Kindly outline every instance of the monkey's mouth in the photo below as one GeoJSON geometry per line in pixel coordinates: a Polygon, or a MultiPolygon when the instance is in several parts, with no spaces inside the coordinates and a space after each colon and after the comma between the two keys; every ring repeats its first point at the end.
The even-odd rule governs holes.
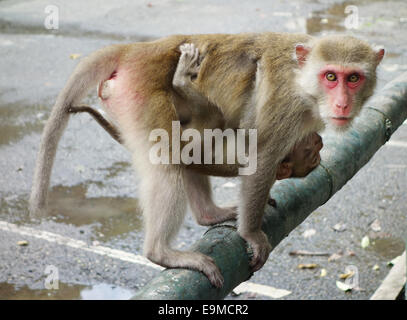
{"type": "Polygon", "coordinates": [[[342,126],[346,125],[350,122],[351,118],[347,117],[331,117],[331,121],[334,122],[332,123],[338,126],[342,126]]]}

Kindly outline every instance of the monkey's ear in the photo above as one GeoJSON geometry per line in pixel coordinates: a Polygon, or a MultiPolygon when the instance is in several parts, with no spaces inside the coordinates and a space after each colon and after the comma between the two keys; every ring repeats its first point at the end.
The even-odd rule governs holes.
{"type": "Polygon", "coordinates": [[[295,57],[300,67],[302,67],[305,63],[308,55],[311,50],[311,48],[307,47],[303,44],[297,44],[295,48],[295,57]]]}
{"type": "Polygon", "coordinates": [[[291,177],[292,173],[293,162],[287,161],[283,161],[280,165],[277,171],[276,175],[276,179],[279,180],[285,179],[291,177]]]}
{"type": "Polygon", "coordinates": [[[378,48],[378,50],[376,50],[376,59],[377,65],[379,65],[383,58],[385,53],[385,49],[383,48],[378,48]]]}

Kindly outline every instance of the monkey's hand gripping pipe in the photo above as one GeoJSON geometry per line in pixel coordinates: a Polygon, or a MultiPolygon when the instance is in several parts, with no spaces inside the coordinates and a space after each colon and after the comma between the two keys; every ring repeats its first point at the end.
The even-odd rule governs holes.
{"type": "MultiPolygon", "coordinates": [[[[321,151],[321,164],[305,178],[294,178],[281,181],[272,188],[270,195],[277,203],[277,207],[267,206],[262,227],[274,248],[313,211],[325,203],[370,160],[377,150],[384,144],[407,117],[407,72],[389,83],[368,102],[350,130],[344,134],[337,135],[330,133],[323,134],[324,147],[321,151]]],[[[213,226],[203,235],[202,239],[195,243],[192,249],[203,253],[213,258],[220,269],[224,278],[224,284],[222,288],[213,287],[205,275],[199,272],[185,269],[166,269],[139,291],[132,299],[188,299],[192,300],[201,299],[222,299],[240,283],[249,279],[251,275],[249,264],[249,251],[245,242],[238,234],[233,222],[213,226]]]]}

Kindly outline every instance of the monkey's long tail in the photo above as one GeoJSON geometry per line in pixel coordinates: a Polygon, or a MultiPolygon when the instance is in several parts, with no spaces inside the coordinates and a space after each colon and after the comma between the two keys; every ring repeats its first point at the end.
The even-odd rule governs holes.
{"type": "Polygon", "coordinates": [[[119,62],[122,45],[114,45],[97,51],[81,61],[75,69],[64,88],[60,93],[52,110],[43,132],[39,152],[37,158],[29,204],[30,215],[38,216],[45,213],[47,204],[47,197],[51,174],[58,143],[68,122],[70,114],[68,111],[70,107],[78,103],[87,93],[91,88],[95,88],[98,83],[109,78],[116,69],[119,62]]]}

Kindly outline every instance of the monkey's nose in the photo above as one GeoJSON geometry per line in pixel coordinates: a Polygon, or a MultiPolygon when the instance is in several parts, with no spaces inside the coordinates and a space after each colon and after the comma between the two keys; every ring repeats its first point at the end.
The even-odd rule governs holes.
{"type": "Polygon", "coordinates": [[[340,109],[345,110],[348,108],[348,104],[340,104],[338,103],[337,102],[336,107],[340,109]]]}

